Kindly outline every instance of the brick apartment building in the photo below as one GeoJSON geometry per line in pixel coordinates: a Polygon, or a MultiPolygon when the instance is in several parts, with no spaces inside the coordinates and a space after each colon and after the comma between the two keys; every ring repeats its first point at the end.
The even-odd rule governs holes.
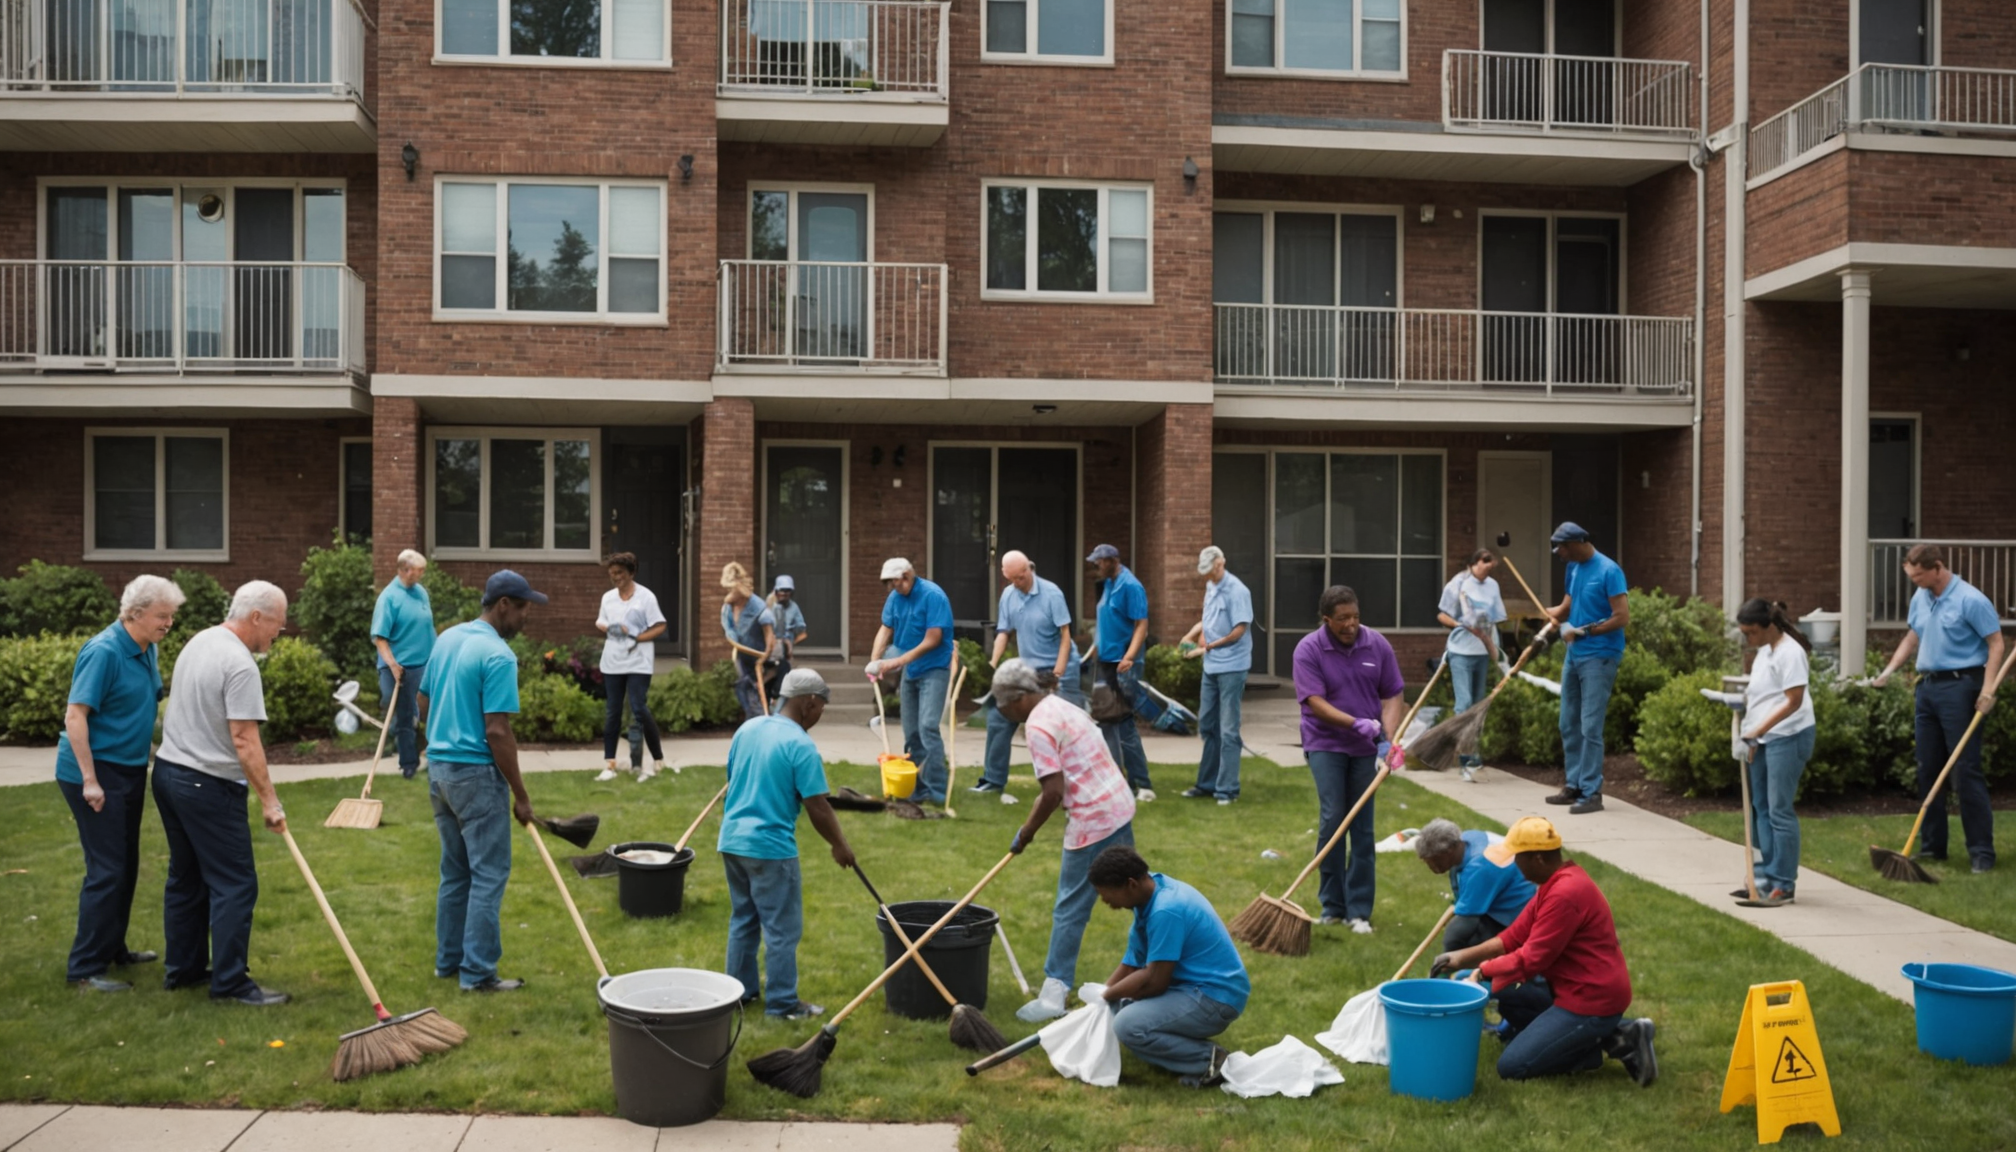
{"type": "Polygon", "coordinates": [[[2007,605],[2016,593],[2016,330],[2016,6],[1995,0],[1051,0],[251,0],[0,0],[0,570],[40,557],[127,576],[182,566],[291,583],[305,548],[341,531],[371,535],[381,574],[413,546],[470,580],[507,563],[558,594],[537,632],[588,631],[607,550],[630,549],[673,616],[676,649],[718,657],[716,574],[728,560],[796,577],[817,647],[861,657],[877,625],[880,561],[900,553],[946,587],[969,627],[991,615],[999,552],[1021,547],[1090,615],[1080,556],[1111,541],[1150,587],[1156,633],[1172,639],[1195,617],[1195,552],[1215,540],[1257,594],[1260,670],[1281,670],[1325,583],[1349,582],[1415,659],[1439,647],[1435,593],[1470,550],[1500,537],[1545,598],[1559,595],[1542,540],[1558,518],[1584,522],[1639,585],[1843,611],[1847,655],[1899,617],[1898,551],[1911,539],[1965,540],[1958,566],[2007,605]]]}

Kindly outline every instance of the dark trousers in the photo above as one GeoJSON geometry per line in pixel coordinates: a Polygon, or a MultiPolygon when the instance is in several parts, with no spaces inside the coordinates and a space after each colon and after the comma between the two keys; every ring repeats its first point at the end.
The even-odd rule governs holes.
{"type": "Polygon", "coordinates": [[[418,772],[421,739],[417,726],[417,689],[425,670],[424,664],[403,667],[401,676],[396,682],[389,669],[381,666],[378,671],[382,708],[397,691],[396,707],[392,716],[392,730],[399,767],[403,776],[410,779],[418,772]]]}
{"type": "Polygon", "coordinates": [[[67,978],[72,981],[103,975],[111,966],[124,964],[129,950],[125,941],[140,865],[140,838],[147,791],[147,767],[122,766],[99,761],[94,768],[104,795],[103,811],[95,811],[84,801],[82,785],[58,780],[58,786],[73,812],[85,861],[85,874],[79,897],[77,930],[67,966],[67,978]]]}
{"type": "Polygon", "coordinates": [[[1501,934],[1509,926],[1488,915],[1458,915],[1452,917],[1444,932],[1442,951],[1457,951],[1476,946],[1501,934]]]}
{"type": "Polygon", "coordinates": [[[1536,979],[1508,987],[1498,993],[1500,1015],[1515,1033],[1497,1062],[1497,1073],[1506,1080],[1521,1080],[1594,1070],[1603,1064],[1607,1041],[1616,1033],[1622,1015],[1585,1016],[1555,1005],[1549,985],[1536,979]]]}
{"type": "MultiPolygon", "coordinates": [[[[1346,834],[1347,843],[1326,857],[1320,867],[1320,896],[1323,913],[1333,917],[1370,920],[1375,896],[1375,864],[1374,831],[1376,802],[1368,802],[1359,812],[1346,834]]],[[[1327,844],[1347,813],[1376,778],[1378,767],[1377,756],[1353,756],[1338,752],[1310,751],[1305,754],[1319,798],[1318,849],[1327,844]]]]}
{"type": "Polygon", "coordinates": [[[164,903],[165,985],[171,989],[208,981],[212,997],[233,997],[257,987],[248,973],[249,939],[259,889],[246,806],[249,788],[157,757],[152,789],[170,848],[164,903]]]}
{"type": "MultiPolygon", "coordinates": [[[[609,673],[604,676],[607,707],[604,740],[604,759],[610,761],[615,759],[618,736],[622,729],[623,708],[627,698],[634,723],[632,727],[640,726],[654,763],[663,761],[659,729],[648,708],[647,699],[651,676],[647,673],[609,673]]],[[[634,754],[636,741],[633,735],[632,748],[634,754]]]]}
{"type": "MultiPolygon", "coordinates": [[[[1917,768],[1916,795],[1922,801],[1969,726],[1984,682],[1983,669],[1976,668],[1957,678],[1921,679],[1916,689],[1915,735],[1917,768]]],[[[1948,786],[1956,794],[1969,858],[1994,862],[1992,809],[1981,765],[1982,733],[1977,732],[1956,763],[1948,786]]],[[[1922,850],[1943,857],[1949,848],[1945,787],[1928,808],[1922,835],[1922,850]]]]}

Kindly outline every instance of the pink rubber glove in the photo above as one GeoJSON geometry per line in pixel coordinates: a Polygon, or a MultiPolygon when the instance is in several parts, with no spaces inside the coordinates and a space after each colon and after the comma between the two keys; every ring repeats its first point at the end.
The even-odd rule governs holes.
{"type": "Polygon", "coordinates": [[[1387,759],[1387,764],[1390,771],[1398,772],[1404,769],[1406,756],[1405,749],[1397,744],[1391,746],[1387,759]]]}

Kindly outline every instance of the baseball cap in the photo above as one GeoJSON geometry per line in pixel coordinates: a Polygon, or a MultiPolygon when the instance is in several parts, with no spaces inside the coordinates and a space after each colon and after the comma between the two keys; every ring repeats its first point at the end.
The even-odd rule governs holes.
{"type": "Polygon", "coordinates": [[[795,582],[791,576],[780,574],[776,579],[773,590],[791,590],[795,591],[795,582]]]}
{"type": "Polygon", "coordinates": [[[506,569],[495,573],[486,581],[481,603],[486,607],[506,596],[542,605],[548,604],[548,596],[531,588],[525,577],[512,570],[506,569]]]}
{"type": "Polygon", "coordinates": [[[1591,537],[1587,530],[1574,521],[1564,521],[1559,524],[1550,537],[1550,544],[1554,549],[1566,543],[1590,541],[1591,537]]]}
{"type": "Polygon", "coordinates": [[[788,699],[804,696],[814,696],[830,700],[830,689],[819,673],[811,669],[799,668],[791,671],[783,679],[779,692],[779,699],[788,699]]]}
{"type": "Polygon", "coordinates": [[[1208,574],[1217,561],[1224,559],[1224,552],[1218,547],[1214,545],[1205,547],[1199,554],[1197,568],[1198,574],[1208,574]]]}
{"type": "Polygon", "coordinates": [[[1527,816],[1516,821],[1505,835],[1503,847],[1514,853],[1555,850],[1562,847],[1562,840],[1551,822],[1540,816],[1527,816]]]}
{"type": "Polygon", "coordinates": [[[1086,558],[1087,563],[1094,563],[1107,559],[1120,559],[1120,551],[1112,545],[1103,543],[1096,546],[1086,558]]]}
{"type": "Polygon", "coordinates": [[[885,561],[881,571],[880,580],[892,580],[899,579],[906,573],[914,570],[911,562],[904,558],[896,557],[885,561]]]}

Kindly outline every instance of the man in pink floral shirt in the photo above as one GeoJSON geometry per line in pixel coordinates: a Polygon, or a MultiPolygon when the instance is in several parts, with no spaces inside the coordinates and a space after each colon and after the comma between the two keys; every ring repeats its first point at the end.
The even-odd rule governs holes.
{"type": "Polygon", "coordinates": [[[993,703],[1006,720],[1025,724],[1031,757],[1042,791],[1010,848],[1019,855],[1061,805],[1067,817],[1049,950],[1044,965],[1045,981],[1037,998],[1017,1011],[1018,1018],[1033,1024],[1063,1016],[1075,973],[1082,935],[1096,901],[1096,893],[1087,876],[1092,863],[1108,846],[1133,846],[1134,797],[1126,779],[1110,755],[1099,728],[1082,708],[1041,688],[1034,670],[1018,658],[1003,662],[993,674],[993,703]]]}

